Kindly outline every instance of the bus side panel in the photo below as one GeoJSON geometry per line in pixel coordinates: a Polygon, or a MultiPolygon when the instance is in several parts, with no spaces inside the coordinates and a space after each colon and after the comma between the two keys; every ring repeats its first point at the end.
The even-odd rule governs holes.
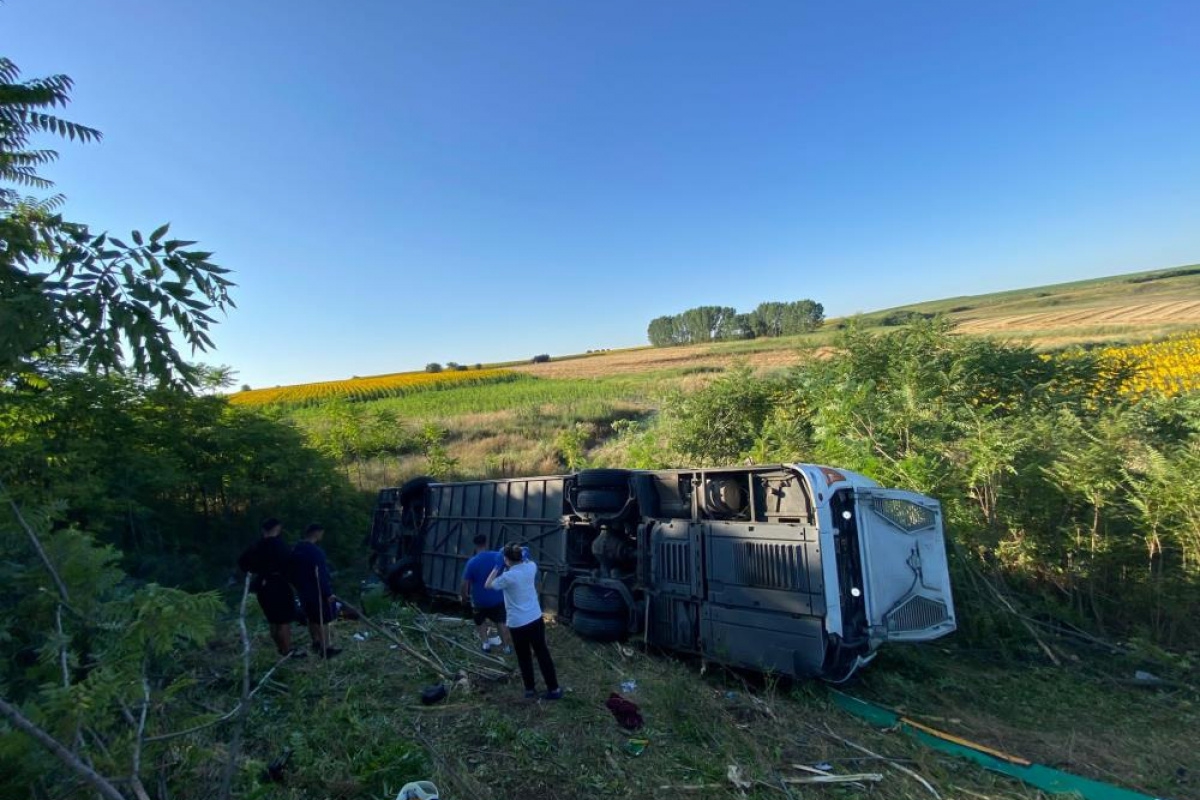
{"type": "Polygon", "coordinates": [[[514,542],[529,545],[532,560],[539,564],[544,608],[549,611],[557,610],[559,585],[558,573],[565,570],[566,538],[562,524],[564,479],[560,477],[537,478],[438,484],[429,487],[422,559],[422,573],[425,584],[432,593],[446,595],[457,594],[465,564],[474,552],[473,538],[479,533],[487,536],[489,549],[497,549],[505,543],[514,542]]]}
{"type": "Polygon", "coordinates": [[[705,563],[707,594],[701,621],[705,652],[710,658],[741,666],[799,676],[819,674],[825,657],[824,616],[826,609],[820,540],[815,527],[798,524],[771,524],[715,521],[706,524],[707,530],[705,563]]]}

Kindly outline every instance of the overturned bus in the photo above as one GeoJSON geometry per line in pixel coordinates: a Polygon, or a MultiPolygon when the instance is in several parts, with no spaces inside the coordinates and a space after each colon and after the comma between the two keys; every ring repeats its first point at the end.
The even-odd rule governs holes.
{"type": "Polygon", "coordinates": [[[882,643],[929,641],[954,631],[955,622],[940,506],[934,498],[887,488],[848,470],[805,464],[700,469],[656,470],[591,469],[568,475],[441,483],[425,477],[379,493],[369,540],[374,568],[394,592],[455,596],[475,534],[485,534],[492,549],[510,541],[527,545],[538,568],[542,605],[585,637],[604,640],[635,636],[653,645],[734,666],[797,677],[816,676],[840,682],[870,660],[882,643]]]}

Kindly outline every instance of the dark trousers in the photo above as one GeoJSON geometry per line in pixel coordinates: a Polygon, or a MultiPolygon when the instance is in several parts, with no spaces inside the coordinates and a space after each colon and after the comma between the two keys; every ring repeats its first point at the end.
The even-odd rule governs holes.
{"type": "Polygon", "coordinates": [[[553,691],[559,689],[555,668],[546,642],[544,621],[540,618],[524,626],[510,628],[513,646],[516,654],[524,686],[527,691],[532,691],[535,687],[532,656],[536,655],[539,667],[548,691],[553,691]]]}

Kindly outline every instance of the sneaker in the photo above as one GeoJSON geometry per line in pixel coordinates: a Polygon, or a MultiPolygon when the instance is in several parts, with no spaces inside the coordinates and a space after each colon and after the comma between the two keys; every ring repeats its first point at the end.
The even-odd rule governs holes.
{"type": "Polygon", "coordinates": [[[487,653],[491,653],[492,645],[490,641],[484,641],[481,645],[482,652],[487,653]]]}
{"type": "Polygon", "coordinates": [[[542,697],[545,700],[552,701],[562,699],[564,695],[563,689],[559,688],[554,690],[546,692],[542,697]]]}
{"type": "Polygon", "coordinates": [[[302,659],[307,657],[307,652],[303,649],[299,647],[295,647],[286,655],[293,659],[302,659]]]}
{"type": "Polygon", "coordinates": [[[532,690],[526,690],[524,694],[525,699],[532,700],[537,698],[537,691],[530,689],[532,690]]]}

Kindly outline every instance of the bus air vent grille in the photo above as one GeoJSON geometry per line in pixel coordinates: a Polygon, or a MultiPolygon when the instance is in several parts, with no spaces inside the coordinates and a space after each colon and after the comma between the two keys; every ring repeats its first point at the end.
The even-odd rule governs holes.
{"type": "Polygon", "coordinates": [[[903,530],[911,533],[932,526],[935,520],[934,512],[930,509],[907,500],[894,498],[882,498],[878,497],[873,499],[873,509],[882,517],[903,530]]]}
{"type": "Polygon", "coordinates": [[[924,630],[946,622],[948,618],[948,611],[944,602],[921,596],[915,596],[894,608],[886,616],[887,627],[890,632],[903,632],[924,630]]]}

